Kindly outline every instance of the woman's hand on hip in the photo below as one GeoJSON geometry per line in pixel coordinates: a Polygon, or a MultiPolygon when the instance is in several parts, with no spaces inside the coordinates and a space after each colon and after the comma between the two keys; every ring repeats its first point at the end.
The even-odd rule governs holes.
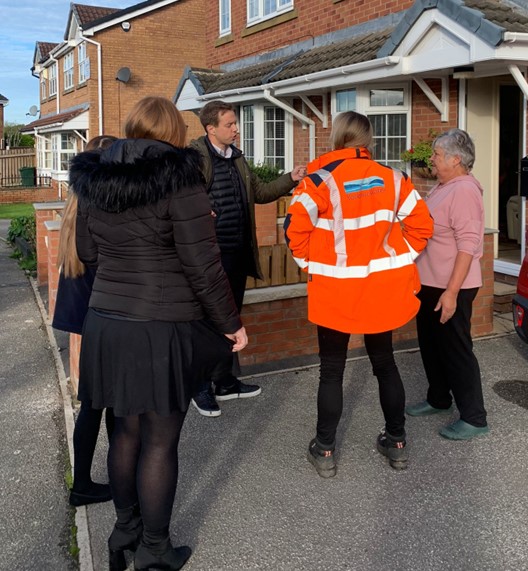
{"type": "Polygon", "coordinates": [[[232,340],[235,343],[232,349],[233,352],[238,352],[245,348],[248,343],[248,339],[245,327],[242,327],[237,331],[233,334],[225,334],[225,336],[232,340]]]}
{"type": "Polygon", "coordinates": [[[452,292],[448,290],[445,290],[440,297],[434,311],[438,311],[441,310],[440,323],[445,324],[448,320],[452,318],[456,310],[457,304],[457,293],[452,292]]]}

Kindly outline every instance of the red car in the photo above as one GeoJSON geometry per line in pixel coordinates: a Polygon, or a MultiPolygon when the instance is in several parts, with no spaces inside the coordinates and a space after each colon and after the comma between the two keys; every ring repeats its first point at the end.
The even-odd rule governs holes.
{"type": "Polygon", "coordinates": [[[518,279],[517,288],[517,292],[512,301],[513,311],[513,318],[515,329],[522,340],[528,343],[528,254],[526,254],[522,264],[518,279]]]}

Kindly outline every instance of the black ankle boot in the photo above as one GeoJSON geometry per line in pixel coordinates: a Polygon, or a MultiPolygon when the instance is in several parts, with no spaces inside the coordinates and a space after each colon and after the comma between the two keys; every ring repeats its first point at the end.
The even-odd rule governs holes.
{"type": "Polygon", "coordinates": [[[124,571],[127,567],[124,551],[126,550],[135,551],[140,541],[143,530],[143,526],[138,504],[129,508],[123,509],[116,509],[117,521],[108,542],[109,554],[109,567],[110,571],[124,571]]]}
{"type": "Polygon", "coordinates": [[[172,547],[170,540],[166,535],[160,542],[155,534],[144,532],[142,540],[135,554],[134,565],[136,571],[146,571],[154,569],[172,571],[177,571],[183,567],[192,554],[192,550],[188,546],[172,547]]]}

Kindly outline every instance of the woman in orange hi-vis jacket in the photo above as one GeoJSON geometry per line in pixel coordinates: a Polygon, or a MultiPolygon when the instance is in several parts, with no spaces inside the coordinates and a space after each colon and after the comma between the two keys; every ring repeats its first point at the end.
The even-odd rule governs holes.
{"type": "Polygon", "coordinates": [[[420,305],[416,295],[421,285],[414,260],[425,247],[433,231],[433,222],[425,205],[406,174],[373,161],[369,150],[373,139],[372,127],[367,117],[354,112],[346,112],[337,116],[334,122],[331,139],[334,150],[321,156],[308,166],[308,174],[296,189],[284,225],[286,241],[298,265],[308,273],[308,319],[317,325],[320,361],[317,432],[308,449],[308,458],[321,477],[332,477],[337,472],[334,457],[336,431],[343,408],[342,384],[350,333],[364,334],[365,346],[379,384],[380,401],[385,419],[385,428],[377,438],[377,447],[395,469],[406,469],[408,457],[406,446],[404,423],[405,392],[393,354],[392,331],[406,323],[417,314],[420,305]]]}

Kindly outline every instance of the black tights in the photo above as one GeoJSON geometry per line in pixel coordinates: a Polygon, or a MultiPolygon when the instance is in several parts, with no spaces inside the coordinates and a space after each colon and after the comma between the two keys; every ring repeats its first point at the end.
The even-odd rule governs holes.
{"type": "MultiPolygon", "coordinates": [[[[103,409],[93,409],[91,406],[91,401],[83,400],[75,425],[73,436],[74,458],[74,488],[76,492],[82,493],[87,492],[92,484],[91,473],[91,469],[102,417],[103,409]]],[[[112,408],[107,408],[106,413],[105,420],[108,439],[110,441],[114,426],[114,417],[112,408]]]]}
{"type": "MultiPolygon", "coordinates": [[[[330,448],[334,446],[337,427],[342,414],[343,404],[343,376],[346,364],[347,350],[350,334],[318,326],[319,354],[321,363],[320,368],[320,381],[318,393],[318,403],[317,439],[320,445],[330,448]]],[[[380,402],[384,415],[387,432],[393,436],[399,437],[404,435],[404,422],[405,392],[393,354],[392,339],[392,331],[364,335],[365,345],[373,370],[373,374],[378,378],[380,402]]]]}
{"type": "Polygon", "coordinates": [[[116,509],[126,509],[139,502],[143,523],[146,529],[163,533],[168,532],[178,477],[178,446],[181,430],[186,413],[178,411],[165,418],[153,412],[149,412],[135,416],[116,417],[114,433],[111,442],[108,457],[108,470],[113,499],[116,509]]]}

